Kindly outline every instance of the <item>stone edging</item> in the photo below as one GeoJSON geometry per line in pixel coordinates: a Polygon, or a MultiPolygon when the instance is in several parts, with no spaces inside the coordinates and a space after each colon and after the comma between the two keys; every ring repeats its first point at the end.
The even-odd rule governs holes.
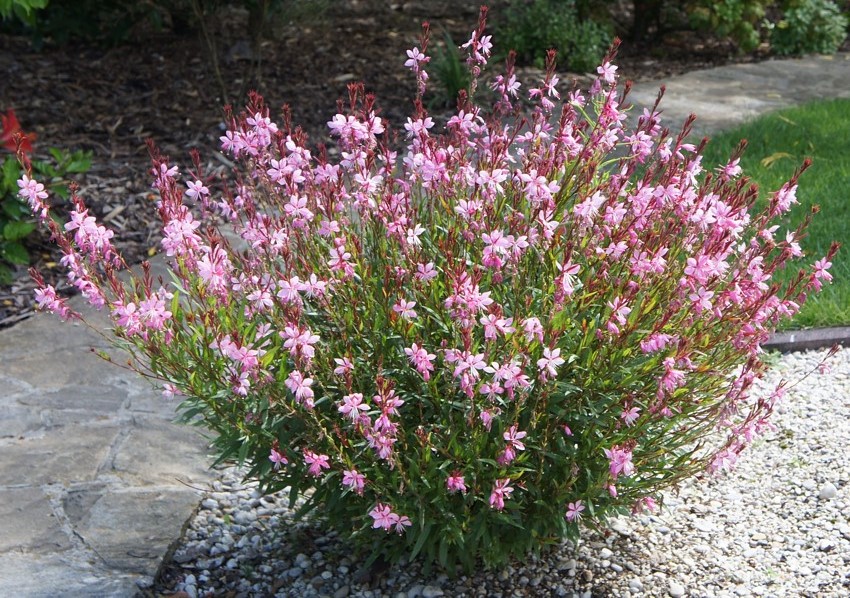
{"type": "Polygon", "coordinates": [[[762,345],[763,349],[778,351],[784,353],[795,351],[801,351],[826,348],[838,345],[850,348],[850,326],[834,327],[787,331],[774,333],[768,342],[762,345]]]}

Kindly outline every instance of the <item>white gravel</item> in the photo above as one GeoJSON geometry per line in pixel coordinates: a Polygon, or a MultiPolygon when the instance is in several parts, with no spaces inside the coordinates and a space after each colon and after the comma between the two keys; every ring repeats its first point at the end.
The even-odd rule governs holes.
{"type": "MultiPolygon", "coordinates": [[[[829,373],[816,373],[789,390],[772,419],[776,429],[758,440],[743,456],[734,472],[721,477],[689,481],[676,492],[667,493],[661,513],[614,520],[605,534],[587,530],[577,546],[567,543],[538,559],[452,579],[438,573],[423,577],[418,564],[394,567],[378,579],[365,581],[356,577],[359,567],[338,537],[310,521],[294,523],[285,496],[262,497],[252,485],[241,485],[237,471],[228,469],[203,502],[175,554],[170,582],[157,591],[182,591],[191,598],[208,595],[263,596],[392,597],[482,596],[493,597],[534,596],[719,596],[850,596],[850,459],[845,452],[850,451],[850,349],[833,356],[829,373]]],[[[768,393],[782,377],[794,381],[818,366],[826,351],[783,355],[759,387],[768,393]]]]}

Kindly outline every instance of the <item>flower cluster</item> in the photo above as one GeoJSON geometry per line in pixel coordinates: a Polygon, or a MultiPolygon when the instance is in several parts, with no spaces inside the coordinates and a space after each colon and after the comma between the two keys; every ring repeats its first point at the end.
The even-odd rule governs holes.
{"type": "MultiPolygon", "coordinates": [[[[770,278],[800,252],[801,229],[780,233],[773,220],[791,208],[798,175],[771,198],[764,213],[753,211],[757,193],[741,176],[736,156],[715,172],[705,172],[698,147],[685,141],[692,121],[673,137],[661,124],[656,103],[627,128],[626,99],[618,88],[612,50],[590,92],[575,89],[561,105],[552,55],[543,79],[527,93],[532,111],[517,118],[521,87],[511,70],[495,80],[496,102],[490,113],[467,99],[440,134],[420,103],[404,127],[409,141],[401,156],[384,138],[385,124],[361,86],[351,85],[349,106],[327,123],[341,150],[338,163],[310,149],[300,130],[275,124],[257,96],[221,139],[223,150],[242,165],[233,186],[222,193],[202,171],[198,158],[183,185],[178,170],[153,151],[155,184],[173,282],[155,284],[148,272],[129,286],[118,281],[110,237],[79,201],[64,231],[48,220],[63,250],[70,278],[95,306],[109,309],[119,341],[134,351],[140,371],[153,377],[217,433],[221,455],[240,455],[267,489],[310,490],[308,505],[322,508],[331,522],[391,556],[424,554],[444,565],[481,556],[490,564],[537,547],[538,538],[576,534],[580,517],[651,507],[659,490],[697,472],[726,468],[765,426],[775,400],[752,401],[748,391],[762,372],[761,345],[779,321],[796,313],[807,294],[829,281],[829,255],[782,289],[770,278]],[[375,544],[372,529],[398,532],[375,544]],[[200,226],[215,217],[232,229],[200,226]]],[[[465,45],[474,78],[492,53],[482,20],[465,45]]],[[[427,34],[406,60],[424,93],[427,34]]],[[[40,307],[74,316],[48,286],[37,291],[40,307]]],[[[23,178],[21,194],[42,210],[38,183],[23,178]]]]}

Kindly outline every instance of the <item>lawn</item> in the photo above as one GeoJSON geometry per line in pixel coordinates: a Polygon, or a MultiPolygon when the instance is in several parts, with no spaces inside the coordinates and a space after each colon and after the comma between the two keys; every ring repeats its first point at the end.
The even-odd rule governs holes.
{"type": "MultiPolygon", "coordinates": [[[[787,329],[810,327],[850,325],[850,99],[815,102],[765,115],[738,128],[716,135],[707,146],[704,165],[711,167],[724,163],[742,138],[749,142],[741,163],[744,173],[760,186],[762,202],[769,192],[778,190],[807,156],[813,160],[812,167],[800,178],[797,196],[800,202],[780,224],[778,235],[784,236],[784,231],[795,228],[815,204],[821,208],[808,229],[808,237],[801,243],[808,265],[824,255],[834,239],[845,244],[832,263],[833,283],[811,298],[798,315],[783,327],[787,329]]],[[[781,273],[780,279],[796,275],[797,268],[781,273]]]]}

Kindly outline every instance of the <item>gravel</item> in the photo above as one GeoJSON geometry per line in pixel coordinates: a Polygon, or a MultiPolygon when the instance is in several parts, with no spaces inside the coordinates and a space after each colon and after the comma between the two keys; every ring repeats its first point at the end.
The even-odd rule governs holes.
{"type": "MultiPolygon", "coordinates": [[[[309,520],[295,522],[285,495],[262,496],[254,485],[241,483],[238,470],[228,469],[205,498],[180,543],[158,592],[183,592],[191,598],[208,595],[303,597],[387,597],[392,598],[558,596],[588,598],[598,596],[777,596],[850,596],[850,462],[843,453],[850,444],[850,350],[843,350],[830,360],[830,373],[816,372],[789,390],[773,417],[775,429],[756,441],[729,475],[690,481],[665,495],[663,508],[657,513],[612,520],[604,533],[586,530],[578,544],[565,543],[546,554],[494,570],[451,579],[438,571],[424,576],[418,563],[393,567],[375,579],[365,579],[347,547],[336,534],[309,520]]],[[[796,380],[818,367],[826,351],[782,355],[759,386],[761,392],[769,392],[781,378],[796,380]]]]}

